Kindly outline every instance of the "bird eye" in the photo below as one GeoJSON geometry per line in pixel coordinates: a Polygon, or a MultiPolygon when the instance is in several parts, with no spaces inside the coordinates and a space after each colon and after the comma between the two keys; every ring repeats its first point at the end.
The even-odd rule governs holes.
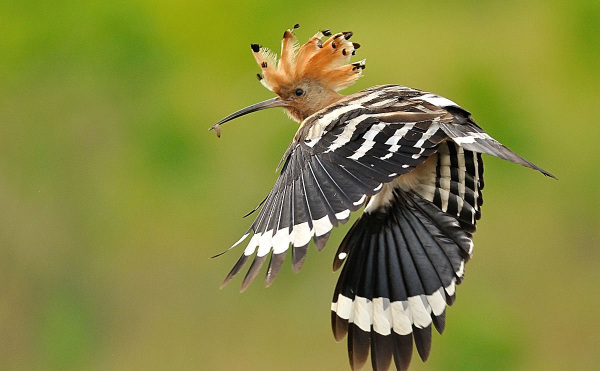
{"type": "Polygon", "coordinates": [[[302,96],[304,93],[303,89],[299,88],[295,90],[295,95],[298,96],[302,96]]]}

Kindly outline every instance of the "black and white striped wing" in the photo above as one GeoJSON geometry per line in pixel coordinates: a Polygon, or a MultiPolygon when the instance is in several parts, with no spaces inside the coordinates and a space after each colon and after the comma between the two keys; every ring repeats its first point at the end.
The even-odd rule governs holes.
{"type": "MultiPolygon", "coordinates": [[[[445,122],[441,124],[443,130],[454,142],[464,149],[475,152],[488,154],[539,171],[543,174],[549,177],[555,178],[553,175],[529,161],[518,155],[483,131],[471,118],[469,113],[452,102],[447,99],[443,108],[453,115],[453,122],[445,122]]],[[[435,96],[438,103],[441,103],[442,97],[435,96]]]]}
{"type": "Polygon", "coordinates": [[[249,230],[235,246],[252,234],[245,251],[225,280],[225,285],[255,253],[255,258],[242,284],[242,290],[246,288],[256,276],[271,252],[271,259],[266,278],[267,286],[276,277],[291,244],[293,269],[298,272],[304,260],[311,238],[319,250],[323,248],[333,227],[348,220],[350,213],[360,208],[368,197],[378,193],[385,184],[417,167],[436,151],[438,144],[447,137],[440,125],[453,119],[446,111],[431,106],[427,109],[421,102],[409,99],[422,93],[411,89],[395,86],[384,86],[366,90],[313,115],[304,121],[284,159],[284,164],[274,187],[265,200],[257,217],[249,230]]]}

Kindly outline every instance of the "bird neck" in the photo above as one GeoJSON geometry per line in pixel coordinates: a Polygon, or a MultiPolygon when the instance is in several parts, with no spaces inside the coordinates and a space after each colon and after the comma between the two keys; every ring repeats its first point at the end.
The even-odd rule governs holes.
{"type": "Polygon", "coordinates": [[[291,119],[299,123],[303,122],[306,118],[323,109],[345,98],[345,96],[333,91],[329,91],[325,94],[319,94],[318,96],[310,97],[302,105],[296,106],[293,105],[285,108],[291,119]]]}

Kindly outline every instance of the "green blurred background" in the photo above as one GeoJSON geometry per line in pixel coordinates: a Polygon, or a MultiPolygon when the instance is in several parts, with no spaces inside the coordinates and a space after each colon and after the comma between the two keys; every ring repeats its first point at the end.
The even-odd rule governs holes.
{"type": "Polygon", "coordinates": [[[293,275],[288,264],[269,290],[256,283],[239,295],[240,278],[221,291],[220,282],[242,252],[241,247],[217,259],[208,259],[237,241],[252,221],[240,218],[264,197],[276,179],[274,168],[298,126],[277,110],[260,112],[224,126],[221,140],[206,128],[228,113],[273,95],[256,81],[257,69],[248,44],[260,43],[278,50],[283,30],[299,22],[298,37],[304,41],[320,28],[355,32],[353,40],[362,44],[356,59],[368,58],[365,76],[344,92],[351,93],[377,84],[396,83],[442,94],[467,108],[487,132],[559,178],[557,182],[527,169],[487,156],[484,213],[475,237],[476,249],[454,306],[449,309],[445,336],[435,336],[431,358],[424,366],[414,354],[413,370],[592,370],[600,365],[600,200],[599,191],[600,9],[599,1],[469,1],[384,3],[355,1],[341,3],[264,1],[44,1],[3,1],[0,14],[0,370],[305,370],[346,370],[346,345],[334,343],[329,326],[330,299],[337,276],[330,269],[333,255],[348,226],[337,229],[322,254],[312,249],[301,273],[293,275]]]}

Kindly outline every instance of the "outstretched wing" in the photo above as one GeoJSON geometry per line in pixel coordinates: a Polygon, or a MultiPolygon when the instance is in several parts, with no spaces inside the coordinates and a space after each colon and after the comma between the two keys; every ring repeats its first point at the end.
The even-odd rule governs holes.
{"type": "Polygon", "coordinates": [[[452,122],[453,116],[439,107],[416,98],[425,94],[421,91],[398,86],[390,85],[371,88],[351,96],[338,103],[318,112],[303,122],[284,158],[284,164],[275,185],[265,200],[254,222],[248,231],[234,246],[253,234],[243,254],[226,278],[223,285],[239,272],[251,256],[256,254],[241,287],[243,291],[253,280],[271,252],[271,258],[266,279],[267,286],[275,278],[291,245],[293,268],[295,272],[302,267],[311,238],[319,250],[323,248],[333,227],[348,220],[350,213],[360,208],[368,197],[378,193],[385,184],[417,167],[436,151],[438,144],[448,137],[441,128],[442,124],[452,122]]]}
{"type": "Polygon", "coordinates": [[[517,155],[482,131],[471,119],[469,113],[448,99],[429,93],[397,85],[386,85],[373,87],[353,95],[312,115],[302,123],[293,141],[284,156],[282,170],[273,188],[262,204],[262,208],[248,231],[233,247],[252,235],[245,251],[222,284],[227,284],[255,254],[254,259],[242,283],[243,291],[254,279],[271,253],[266,279],[267,287],[277,275],[291,244],[293,269],[296,273],[303,264],[311,238],[319,251],[323,248],[333,227],[348,220],[351,212],[360,208],[368,197],[380,192],[384,184],[412,171],[438,150],[438,145],[449,138],[466,150],[496,156],[538,170],[548,176],[552,175],[517,155]]]}
{"type": "MultiPolygon", "coordinates": [[[[546,171],[518,155],[483,131],[471,118],[468,112],[456,105],[443,106],[449,112],[453,114],[453,121],[449,123],[447,122],[441,124],[442,129],[453,141],[466,150],[488,154],[518,164],[537,170],[549,177],[555,178],[555,176],[546,171]]],[[[438,97],[440,100],[445,98],[438,97]]]]}

